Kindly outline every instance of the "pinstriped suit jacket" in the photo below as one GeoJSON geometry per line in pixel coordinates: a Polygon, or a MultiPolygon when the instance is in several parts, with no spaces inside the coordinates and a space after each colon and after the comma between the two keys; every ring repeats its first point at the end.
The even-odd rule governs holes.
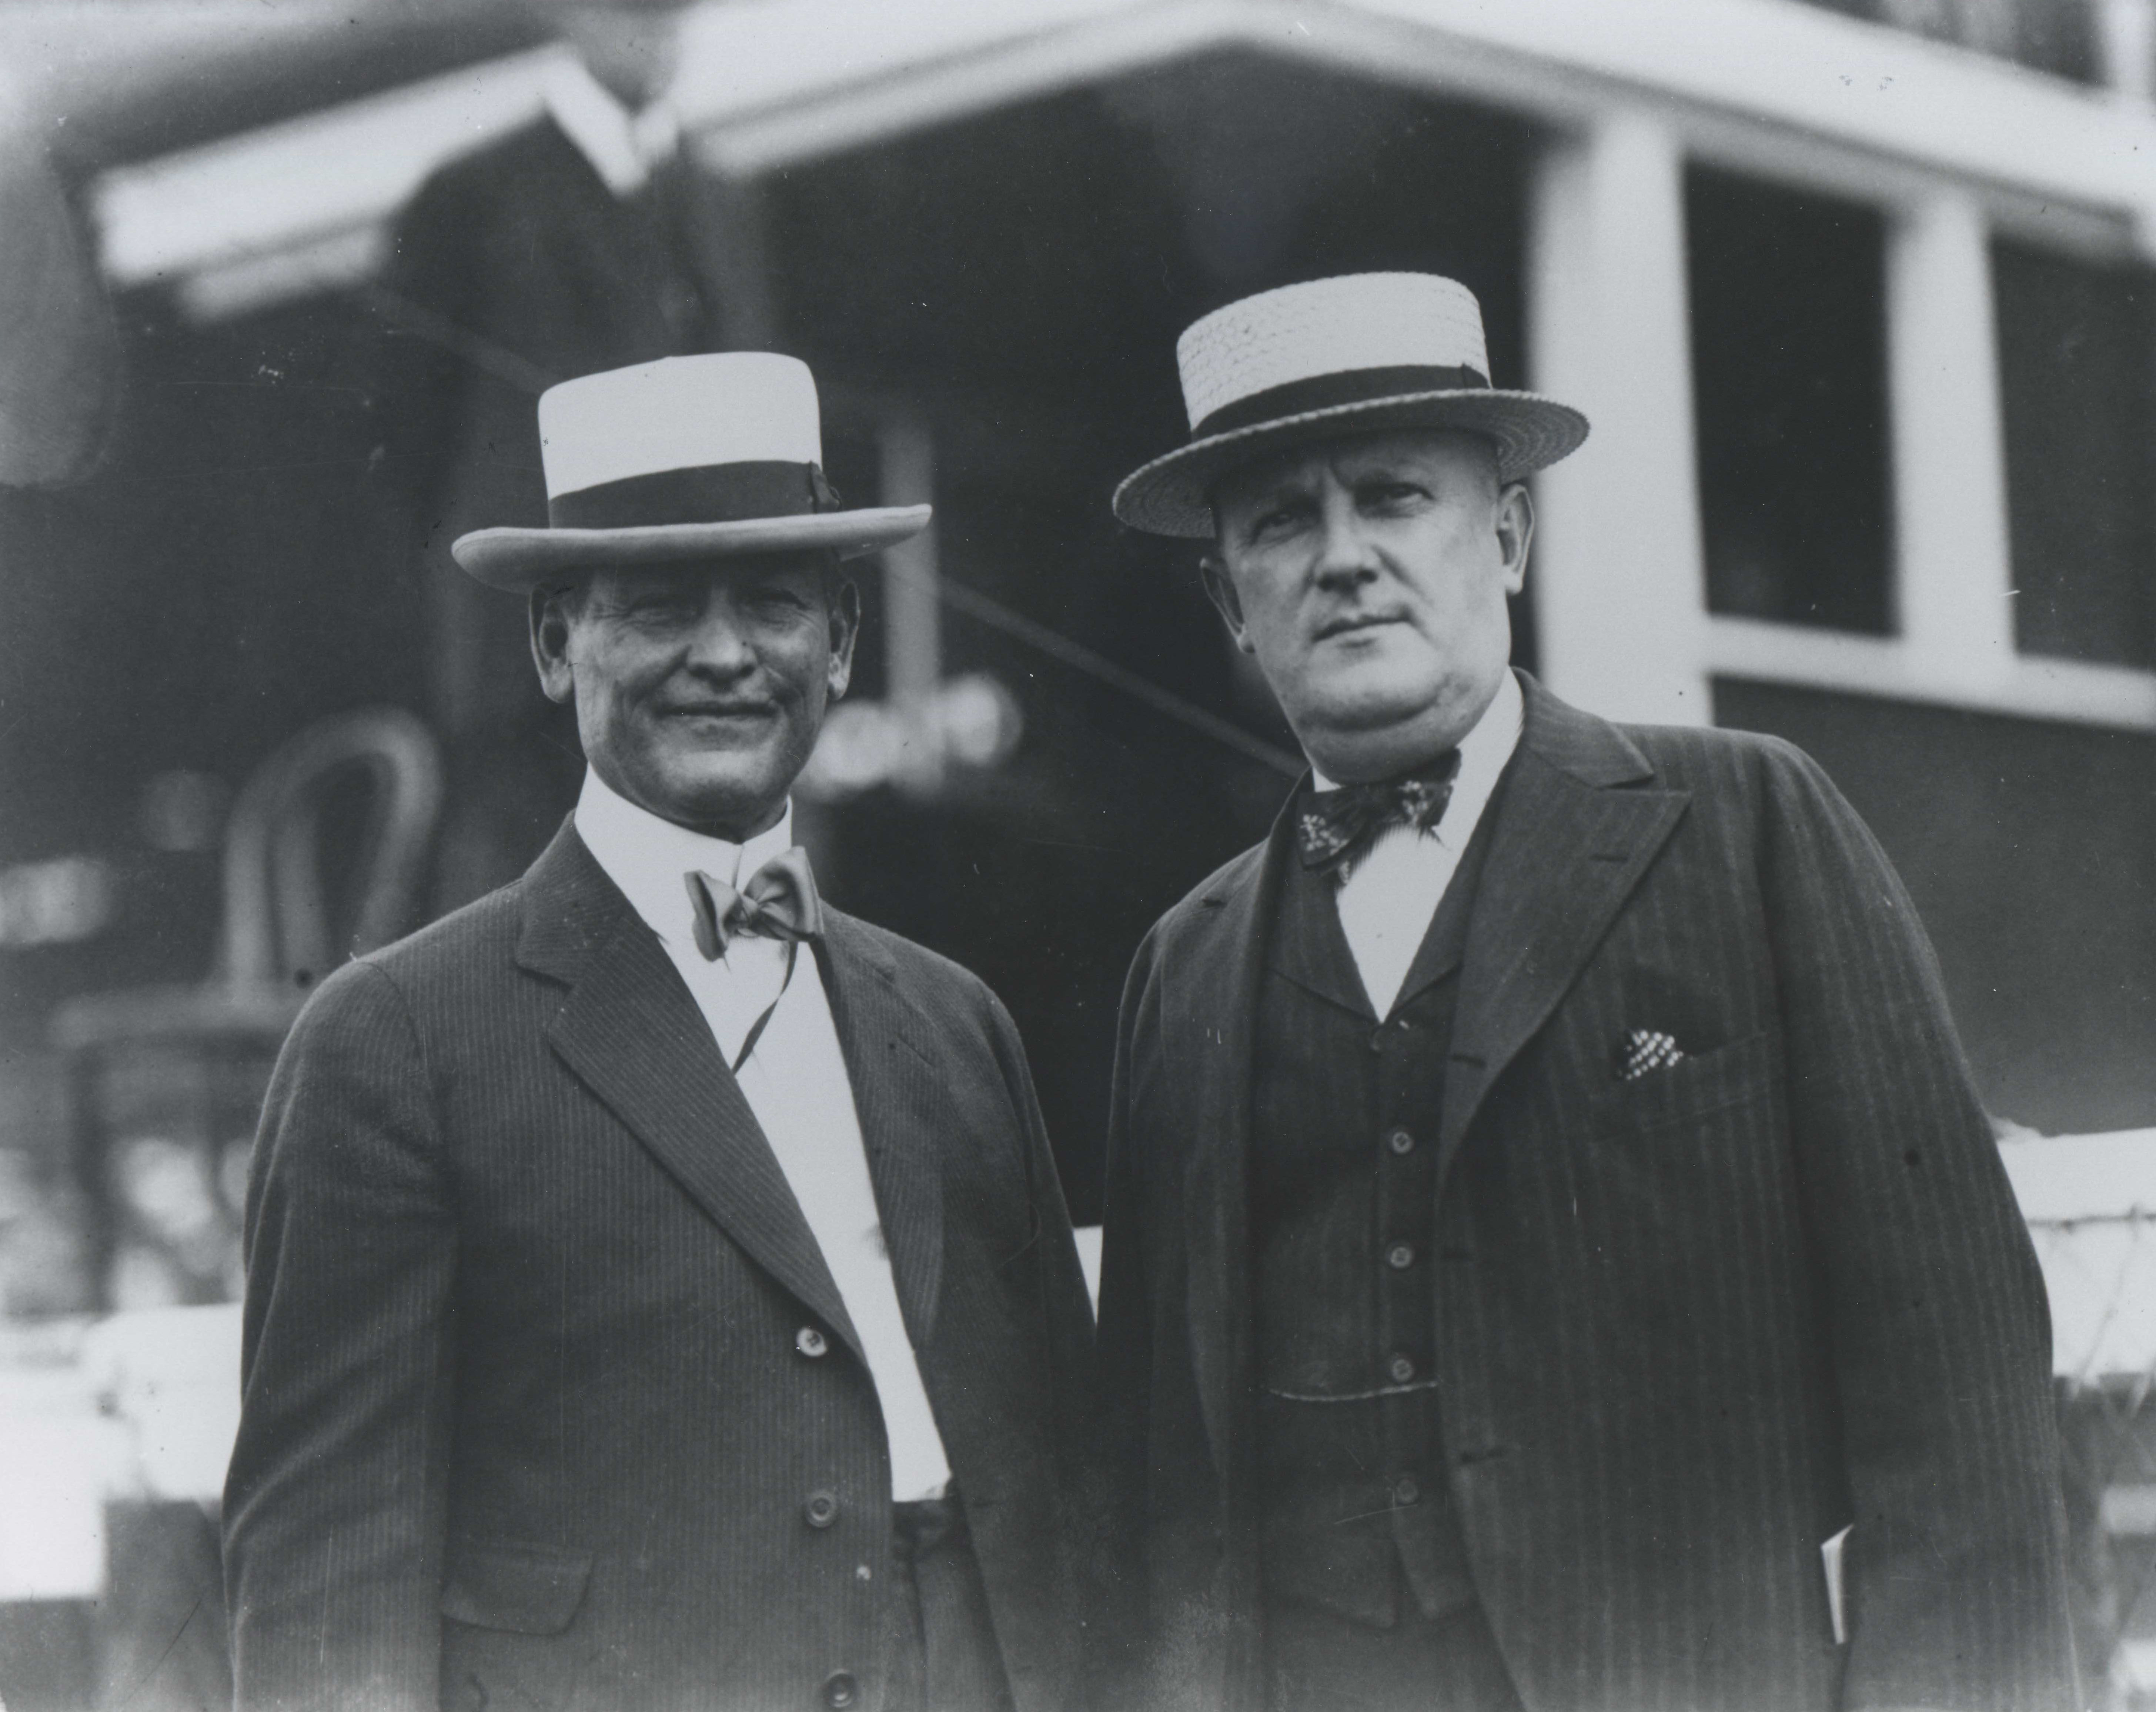
{"type": "MultiPolygon", "coordinates": [[[[2039,1272],[1946,1012],[1931,949],[1883,853],[1815,765],[1785,743],[1732,733],[1615,727],[1569,708],[1529,681],[1524,738],[1504,781],[1469,936],[1443,1108],[1425,1119],[1440,1149],[1438,1307],[1443,1447],[1482,1604],[1528,1712],[1922,1706],[2061,1711],[2078,1704],[2067,1626],[2046,1302],[2039,1272]],[[1619,1042],[1640,1028],[1671,1033],[1689,1056],[1632,1082],[1617,1076],[1619,1042]],[[1833,1641],[1820,1545],[1848,1524],[1848,1644],[1833,1641]]],[[[1251,1036],[1264,933],[1288,843],[1286,816],[1270,841],[1217,872],[1160,922],[1139,951],[1125,995],[1111,1118],[1101,1338],[1118,1514],[1103,1668],[1125,1702],[1185,1709],[1263,1704],[1252,1449],[1253,1337],[1246,1206],[1251,1036]]]]}
{"type": "MultiPolygon", "coordinates": [[[[522,881],[326,981],[295,1028],[270,1087],[249,1190],[243,1420],[225,1493],[227,1568],[240,1707],[689,1709],[820,1706],[829,1677],[850,1671],[872,1705],[891,1543],[888,1458],[875,1390],[841,1300],[769,1147],[659,941],[567,826],[522,881]],[[825,1334],[827,1355],[800,1348],[803,1327],[825,1334]]],[[[1078,1633],[1071,1518],[1093,1430],[1090,1307],[1018,1037],[1007,1014],[978,979],[896,937],[830,910],[824,967],[906,1324],[968,1513],[1019,1712],[1071,1704],[1078,1633]]]]}

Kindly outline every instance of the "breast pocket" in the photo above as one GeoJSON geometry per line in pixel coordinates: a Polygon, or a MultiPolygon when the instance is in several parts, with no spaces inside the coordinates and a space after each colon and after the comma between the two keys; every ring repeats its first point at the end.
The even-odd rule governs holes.
{"type": "Polygon", "coordinates": [[[1619,1082],[1597,1110],[1594,1128],[1597,1135],[1610,1137],[1647,1134],[1691,1123],[1721,1111],[1762,1099],[1772,1092],[1774,1061],[1773,1036],[1763,1031],[1705,1052],[1684,1057],[1668,1067],[1650,1071],[1630,1082],[1619,1082]]]}
{"type": "Polygon", "coordinates": [[[439,1605],[443,1624],[441,1704],[468,1712],[485,1707],[531,1709],[531,1712],[562,1712],[574,1691],[578,1673],[567,1635],[586,1596],[593,1562],[592,1554],[568,1548],[512,1542],[468,1542],[452,1546],[449,1571],[439,1605]]]}

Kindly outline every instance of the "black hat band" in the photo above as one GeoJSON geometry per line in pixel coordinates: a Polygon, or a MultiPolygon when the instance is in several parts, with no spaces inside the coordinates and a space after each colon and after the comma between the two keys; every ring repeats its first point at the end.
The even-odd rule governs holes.
{"type": "Polygon", "coordinates": [[[1277,419],[1338,407],[1383,401],[1392,397],[1438,391],[1488,389],[1488,378],[1468,366],[1396,365],[1339,372],[1297,379],[1244,396],[1213,411],[1192,429],[1191,439],[1196,440],[1277,419]]]}
{"type": "Polygon", "coordinates": [[[613,529],[682,524],[714,523],[808,515],[844,509],[819,464],[779,460],[744,461],[651,472],[603,483],[553,496],[548,501],[549,524],[557,528],[613,529]]]}

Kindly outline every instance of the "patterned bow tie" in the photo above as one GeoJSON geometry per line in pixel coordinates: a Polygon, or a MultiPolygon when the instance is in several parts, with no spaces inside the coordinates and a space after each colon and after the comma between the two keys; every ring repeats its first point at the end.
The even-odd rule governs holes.
{"type": "Polygon", "coordinates": [[[824,933],[820,907],[808,854],[794,846],[765,862],[739,890],[700,871],[690,870],[683,876],[693,908],[696,943],[706,961],[717,961],[737,936],[769,938],[784,943],[784,959],[778,990],[746,1033],[730,1067],[738,1075],[757,1045],[788,988],[801,943],[819,940],[824,933]]]}
{"type": "Polygon", "coordinates": [[[707,961],[721,959],[735,936],[763,937],[793,943],[820,938],[823,929],[820,906],[807,851],[797,846],[778,854],[761,867],[738,889],[697,870],[683,876],[695,914],[694,931],[696,945],[707,961]]]}
{"type": "Polygon", "coordinates": [[[1461,762],[1455,748],[1424,768],[1389,780],[1313,792],[1297,819],[1302,861],[1306,868],[1343,876],[1347,869],[1388,826],[1407,825],[1422,832],[1438,824],[1448,805],[1461,762]]]}

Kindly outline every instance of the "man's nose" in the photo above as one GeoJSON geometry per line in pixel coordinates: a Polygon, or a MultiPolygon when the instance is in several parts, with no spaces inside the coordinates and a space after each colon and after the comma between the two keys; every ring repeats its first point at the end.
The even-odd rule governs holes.
{"type": "Polygon", "coordinates": [[[1321,530],[1313,573],[1320,586],[1339,589],[1375,579],[1378,571],[1374,547],[1365,530],[1351,495],[1337,491],[1327,496],[1321,510],[1321,530]]]}
{"type": "Polygon", "coordinates": [[[756,666],[757,655],[730,601],[721,594],[707,600],[689,637],[686,665],[692,670],[729,680],[743,675],[756,666]]]}

